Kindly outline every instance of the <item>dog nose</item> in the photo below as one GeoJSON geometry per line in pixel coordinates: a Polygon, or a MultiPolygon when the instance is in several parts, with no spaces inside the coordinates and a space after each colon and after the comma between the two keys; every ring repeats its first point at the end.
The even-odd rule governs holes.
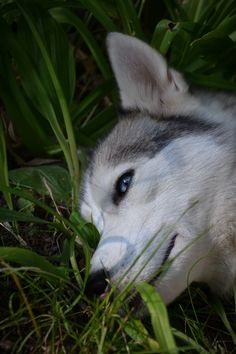
{"type": "Polygon", "coordinates": [[[93,273],[91,273],[88,278],[85,289],[85,294],[90,298],[94,296],[100,297],[100,298],[106,295],[108,287],[108,274],[103,271],[105,270],[100,270],[93,273]]]}

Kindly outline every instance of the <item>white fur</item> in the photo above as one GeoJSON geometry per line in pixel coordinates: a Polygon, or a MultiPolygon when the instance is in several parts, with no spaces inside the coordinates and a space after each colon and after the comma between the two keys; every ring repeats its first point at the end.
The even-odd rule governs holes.
{"type": "Polygon", "coordinates": [[[176,114],[176,107],[185,102],[185,93],[187,96],[188,86],[182,77],[180,73],[168,67],[163,57],[156,51],[140,40],[118,33],[111,33],[107,38],[107,44],[113,69],[120,89],[120,95],[123,108],[128,109],[145,109],[155,114],[157,112],[165,114],[168,106],[168,113],[172,112],[176,114]]]}
{"type": "Polygon", "coordinates": [[[134,38],[115,33],[108,36],[108,48],[112,66],[118,83],[123,108],[143,111],[143,121],[148,123],[147,112],[161,116],[177,114],[192,115],[197,113],[200,118],[206,122],[214,122],[220,124],[217,134],[209,133],[181,136],[170,143],[163,149],[152,157],[136,155],[132,160],[119,162],[116,166],[109,159],[109,148],[112,144],[112,138],[116,137],[122,144],[126,143],[116,130],[101,143],[96,152],[92,167],[93,173],[88,170],[85,174],[83,187],[84,195],[81,205],[81,213],[85,219],[92,220],[101,232],[101,240],[91,262],[91,273],[102,269],[108,270],[111,282],[118,284],[118,288],[122,289],[126,283],[132,280],[136,283],[144,280],[149,281],[158,271],[173,233],[178,233],[175,244],[169,256],[172,262],[168,270],[156,280],[155,285],[166,303],[173,301],[192,281],[204,281],[215,291],[222,293],[230,292],[235,284],[236,274],[236,229],[235,212],[236,208],[235,155],[236,150],[235,135],[236,130],[234,97],[227,95],[214,95],[200,92],[193,96],[189,94],[187,85],[181,75],[173,69],[168,69],[163,57],[144,43],[134,38]],[[117,206],[111,201],[115,182],[123,173],[131,168],[135,170],[132,186],[122,202],[117,206]]]}

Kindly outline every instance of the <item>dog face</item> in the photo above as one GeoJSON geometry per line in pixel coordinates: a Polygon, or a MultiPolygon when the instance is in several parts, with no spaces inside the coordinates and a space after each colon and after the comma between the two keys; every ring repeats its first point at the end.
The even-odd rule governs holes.
{"type": "Polygon", "coordinates": [[[205,267],[211,267],[208,255],[212,247],[210,240],[207,236],[210,225],[209,218],[217,188],[217,171],[224,152],[216,141],[217,125],[206,119],[197,98],[189,94],[187,85],[179,73],[168,67],[161,55],[140,40],[124,35],[115,33],[109,35],[107,43],[111,62],[119,88],[123,113],[118,123],[111,132],[96,148],[84,176],[82,186],[80,210],[85,219],[93,222],[101,233],[101,240],[92,258],[90,285],[98,295],[102,295],[106,287],[106,277],[121,290],[128,282],[138,283],[144,280],[154,283],[167,304],[183,291],[189,282],[206,280],[205,267]],[[167,261],[171,261],[169,268],[161,277],[157,277],[161,268],[165,265],[167,261]]]}

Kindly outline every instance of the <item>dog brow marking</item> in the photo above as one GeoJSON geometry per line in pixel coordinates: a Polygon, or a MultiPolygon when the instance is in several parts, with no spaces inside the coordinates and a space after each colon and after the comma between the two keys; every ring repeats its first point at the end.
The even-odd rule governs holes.
{"type": "Polygon", "coordinates": [[[128,112],[126,115],[123,111],[123,119],[121,115],[120,125],[117,131],[116,127],[111,134],[113,134],[113,140],[118,142],[115,143],[107,156],[107,160],[115,165],[120,162],[130,160],[137,156],[143,156],[152,157],[158,153],[170,143],[177,138],[189,135],[194,135],[208,133],[210,131],[214,132],[218,125],[214,123],[206,122],[200,119],[194,117],[178,115],[162,117],[151,115],[147,113],[149,117],[149,126],[146,125],[145,129],[141,133],[139,123],[142,118],[143,120],[143,114],[137,112],[135,117],[134,113],[128,112]],[[139,130],[139,134],[136,139],[134,136],[131,140],[127,133],[138,128],[139,130]],[[124,143],[120,142],[117,138],[122,133],[124,143]]]}

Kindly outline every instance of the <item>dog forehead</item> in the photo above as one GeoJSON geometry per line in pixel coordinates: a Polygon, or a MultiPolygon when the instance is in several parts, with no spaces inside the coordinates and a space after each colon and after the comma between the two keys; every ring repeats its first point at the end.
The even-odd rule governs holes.
{"type": "Polygon", "coordinates": [[[203,121],[194,117],[186,116],[153,117],[139,113],[134,115],[128,114],[127,118],[122,118],[109,134],[98,146],[95,150],[92,159],[90,167],[92,172],[98,166],[108,166],[113,168],[119,164],[125,162],[132,162],[143,157],[153,158],[153,157],[170,143],[177,138],[192,134],[201,134],[208,133],[215,130],[216,126],[203,121]]]}
{"type": "Polygon", "coordinates": [[[103,166],[107,164],[113,167],[120,163],[127,161],[133,161],[138,158],[149,155],[154,150],[154,144],[153,140],[157,124],[154,120],[146,116],[137,118],[131,117],[121,119],[106,138],[100,143],[94,153],[92,162],[94,166],[99,165],[103,166]]]}

